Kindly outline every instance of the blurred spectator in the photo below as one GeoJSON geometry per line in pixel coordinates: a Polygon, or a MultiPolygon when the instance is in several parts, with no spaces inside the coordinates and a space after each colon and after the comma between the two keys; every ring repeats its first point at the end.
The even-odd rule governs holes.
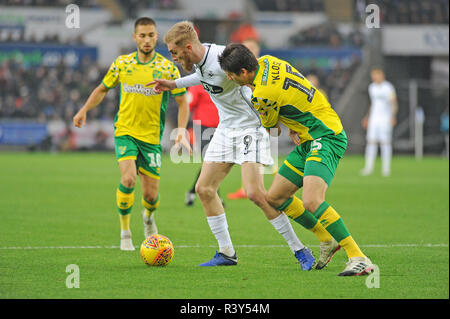
{"type": "Polygon", "coordinates": [[[361,47],[364,45],[364,36],[361,31],[357,28],[354,28],[350,33],[347,38],[347,44],[348,46],[361,47]]]}
{"type": "Polygon", "coordinates": [[[260,39],[258,31],[250,24],[248,23],[242,23],[237,30],[236,30],[230,34],[230,42],[241,43],[247,40],[251,39],[257,41],[258,43],[260,39]]]}
{"type": "Polygon", "coordinates": [[[58,150],[63,151],[67,151],[74,150],[76,149],[75,136],[72,130],[70,122],[65,122],[65,130],[62,131],[55,139],[59,142],[57,143],[52,143],[58,150]]]}
{"type": "Polygon", "coordinates": [[[28,37],[25,37],[25,33],[24,30],[15,30],[1,29],[0,27],[0,42],[5,43],[15,42],[28,43],[32,43],[55,44],[82,45],[84,45],[83,35],[79,35],[74,38],[70,38],[64,41],[61,40],[58,34],[48,33],[44,34],[41,39],[37,39],[35,34],[31,33],[28,37]]]}
{"type": "Polygon", "coordinates": [[[95,143],[93,147],[92,148],[96,150],[107,150],[107,141],[108,137],[109,137],[107,133],[101,129],[100,129],[96,132],[95,139],[95,143]]]}

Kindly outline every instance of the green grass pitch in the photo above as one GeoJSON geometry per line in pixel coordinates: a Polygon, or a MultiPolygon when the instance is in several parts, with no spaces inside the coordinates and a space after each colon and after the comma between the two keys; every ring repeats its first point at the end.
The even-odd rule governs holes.
{"type": "MultiPolygon", "coordinates": [[[[161,268],[147,266],[140,260],[139,251],[123,252],[118,249],[120,226],[115,201],[115,191],[119,181],[119,173],[114,153],[70,153],[66,154],[1,152],[0,157],[1,182],[0,187],[0,299],[17,298],[69,298],[232,299],[275,299],[360,298],[374,299],[411,298],[449,298],[449,163],[443,158],[429,157],[419,161],[409,157],[393,157],[391,178],[382,178],[378,171],[372,176],[363,178],[357,174],[364,164],[362,156],[347,156],[342,160],[332,185],[327,194],[327,200],[341,215],[354,238],[379,269],[379,288],[367,288],[366,277],[337,277],[347,261],[342,249],[325,270],[303,272],[282,238],[273,228],[259,209],[247,200],[225,201],[230,232],[239,257],[239,264],[235,267],[202,268],[196,265],[212,258],[216,248],[216,242],[209,229],[199,199],[192,208],[184,206],[184,193],[190,187],[200,164],[175,164],[164,156],[160,189],[161,204],[155,215],[160,233],[169,237],[175,245],[175,255],[171,264],[161,268]],[[70,263],[79,266],[80,288],[66,288],[66,281],[70,273],[65,270],[70,263]]],[[[136,248],[144,240],[141,216],[140,187],[138,182],[136,189],[136,199],[131,218],[131,227],[136,248]]],[[[235,166],[220,188],[223,195],[240,187],[240,168],[235,166]]],[[[300,239],[318,255],[318,243],[314,236],[294,222],[294,228],[300,239]]],[[[267,175],[266,188],[270,185],[272,177],[267,175]]]]}

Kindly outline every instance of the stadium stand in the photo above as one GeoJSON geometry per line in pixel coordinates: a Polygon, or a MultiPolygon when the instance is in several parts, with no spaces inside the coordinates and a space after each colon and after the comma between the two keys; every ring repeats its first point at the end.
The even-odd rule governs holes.
{"type": "MultiPolygon", "coordinates": [[[[42,122],[53,120],[71,121],[72,117],[87,98],[92,88],[99,84],[106,70],[99,67],[97,63],[86,58],[76,70],[62,63],[55,67],[40,66],[36,67],[28,67],[22,62],[11,59],[0,64],[0,118],[14,118],[37,119],[42,122]]],[[[117,94],[116,90],[112,90],[104,102],[90,114],[91,118],[112,120],[116,109],[115,99],[117,94]]]]}
{"type": "Polygon", "coordinates": [[[418,0],[399,0],[395,1],[383,0],[374,0],[366,3],[372,3],[378,5],[381,11],[381,18],[382,22],[392,24],[449,24],[449,2],[445,0],[422,1],[418,0]]]}
{"type": "Polygon", "coordinates": [[[364,43],[364,36],[356,27],[352,32],[347,35],[343,35],[333,23],[326,23],[301,30],[290,37],[289,45],[292,47],[310,47],[317,46],[332,47],[349,46],[362,47],[364,43]]]}
{"type": "Polygon", "coordinates": [[[315,12],[324,10],[324,5],[322,0],[277,0],[273,1],[261,0],[254,0],[256,7],[261,11],[266,11],[299,12],[315,12]]]}
{"type": "Polygon", "coordinates": [[[122,7],[126,12],[127,16],[130,18],[136,18],[142,10],[148,9],[169,10],[177,9],[177,4],[176,0],[148,0],[144,1],[138,0],[129,0],[131,1],[123,0],[119,0],[119,2],[122,7]]]}
{"type": "Polygon", "coordinates": [[[3,0],[0,5],[13,6],[17,6],[40,7],[64,7],[70,4],[76,4],[81,7],[93,7],[91,8],[99,7],[98,1],[94,0],[78,0],[74,1],[68,0],[3,0]]]}

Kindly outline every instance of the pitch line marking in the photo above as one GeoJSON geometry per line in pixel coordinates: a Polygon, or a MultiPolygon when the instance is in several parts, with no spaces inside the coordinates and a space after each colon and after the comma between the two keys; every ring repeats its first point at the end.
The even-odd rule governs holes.
{"type": "MultiPolygon", "coordinates": [[[[0,250],[33,250],[56,249],[117,249],[121,246],[111,245],[94,245],[92,246],[20,246],[0,247],[0,250]]],[[[449,247],[449,244],[435,244],[427,243],[425,244],[372,244],[360,245],[361,247],[368,248],[386,248],[409,247],[426,247],[430,248],[439,247],[449,247]]],[[[236,248],[280,248],[287,247],[286,245],[235,245],[236,248]]],[[[217,245],[175,245],[175,248],[213,248],[217,247],[217,245]]],[[[319,245],[307,245],[310,247],[319,247],[319,245]]],[[[135,248],[139,248],[141,246],[135,246],[135,248]]]]}

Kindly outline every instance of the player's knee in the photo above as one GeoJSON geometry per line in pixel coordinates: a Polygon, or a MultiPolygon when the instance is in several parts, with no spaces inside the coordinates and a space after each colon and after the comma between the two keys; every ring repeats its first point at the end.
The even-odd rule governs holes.
{"type": "Polygon", "coordinates": [[[196,185],[196,191],[198,195],[201,199],[207,200],[212,198],[215,196],[216,192],[216,190],[212,187],[207,185],[203,185],[198,183],[196,185]]]}
{"type": "Polygon", "coordinates": [[[158,193],[153,192],[149,191],[145,192],[145,190],[142,195],[143,195],[144,200],[150,203],[155,202],[157,201],[158,197],[158,193]]]}
{"type": "Polygon", "coordinates": [[[246,190],[246,194],[248,198],[249,199],[255,204],[258,206],[262,206],[263,205],[267,202],[266,199],[264,192],[257,190],[246,190]]]}
{"type": "Polygon", "coordinates": [[[129,174],[121,177],[121,182],[123,186],[130,188],[134,187],[136,183],[136,176],[131,175],[133,174],[129,174]]]}
{"type": "Polygon", "coordinates": [[[284,203],[285,199],[281,199],[276,196],[273,194],[269,192],[268,191],[265,195],[265,199],[268,203],[270,205],[275,208],[278,207],[284,203]]]}
{"type": "Polygon", "coordinates": [[[303,202],[303,205],[306,210],[312,213],[314,213],[323,201],[317,198],[305,197],[302,198],[303,202]]]}

